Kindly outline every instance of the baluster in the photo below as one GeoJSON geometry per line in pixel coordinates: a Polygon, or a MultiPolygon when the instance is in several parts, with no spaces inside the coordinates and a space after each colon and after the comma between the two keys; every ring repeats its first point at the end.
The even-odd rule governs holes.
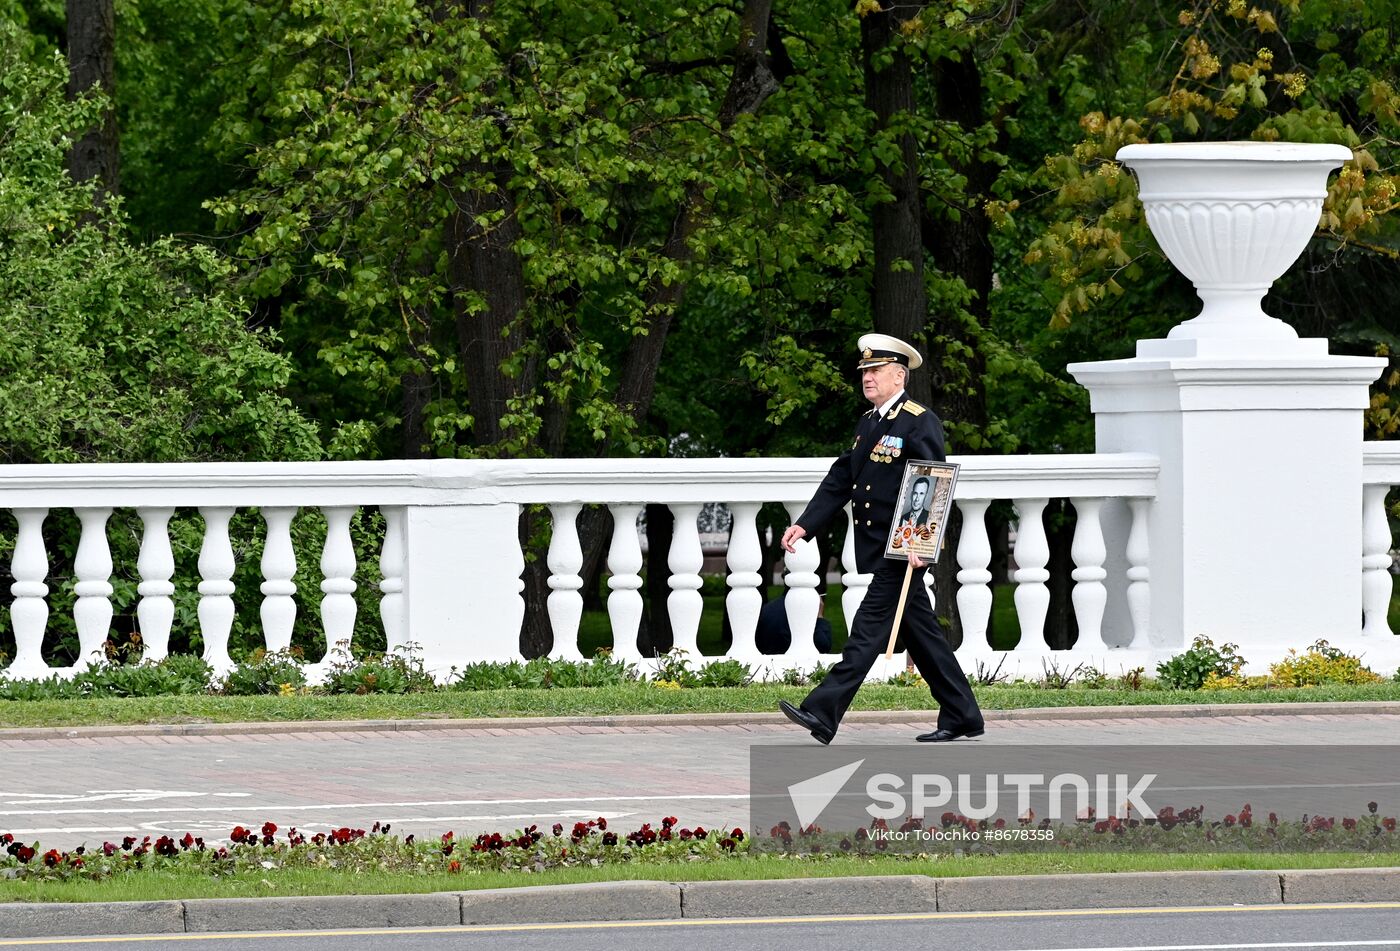
{"type": "Polygon", "coordinates": [[[764,580],[759,571],[763,564],[756,521],[761,504],[752,502],[730,504],[732,518],[727,557],[729,591],[726,601],[732,636],[732,645],[728,655],[750,665],[767,660],[759,654],[755,642],[757,622],[764,598],[760,588],[764,580]]]}
{"type": "Polygon", "coordinates": [[[259,587],[264,598],[259,609],[266,649],[270,652],[285,652],[290,646],[297,609],[294,597],[296,586],[292,580],[296,570],[296,559],[291,537],[291,523],[297,512],[296,507],[269,507],[261,510],[267,531],[260,566],[264,580],[259,587]]]}
{"type": "Polygon", "coordinates": [[[197,589],[200,595],[197,611],[204,648],[202,657],[212,668],[215,677],[222,677],[235,666],[228,653],[228,642],[235,611],[231,596],[236,588],[231,580],[235,567],[234,556],[229,536],[229,523],[235,511],[233,507],[202,507],[198,510],[205,523],[205,530],[198,562],[201,579],[197,589]]]}
{"type": "Polygon", "coordinates": [[[78,656],[74,667],[80,669],[105,662],[103,647],[110,634],[113,609],[110,598],[114,588],[110,582],[113,564],[105,528],[113,508],[84,508],[74,509],[81,524],[81,535],[74,563],[76,600],[73,611],[79,642],[78,656]]]}
{"type": "Polygon", "coordinates": [[[956,597],[963,630],[963,644],[973,644],[975,650],[988,646],[988,628],[993,601],[990,585],[992,575],[989,569],[992,551],[985,518],[990,500],[958,499],[957,504],[962,512],[963,522],[956,555],[960,571],[956,574],[959,587],[956,597]]]}
{"type": "Polygon", "coordinates": [[[381,508],[385,523],[385,533],[379,563],[382,579],[379,585],[382,595],[380,602],[380,615],[386,638],[386,648],[388,652],[395,653],[406,650],[408,646],[404,612],[404,597],[405,549],[403,535],[405,519],[405,511],[403,506],[385,506],[381,508]]]}
{"type": "Polygon", "coordinates": [[[1048,498],[1015,500],[1015,506],[1018,517],[1017,537],[1014,554],[1018,569],[1015,573],[1016,588],[1014,597],[1021,632],[1016,650],[1042,652],[1046,646],[1044,639],[1044,625],[1048,609],[1049,593],[1045,583],[1049,577],[1048,569],[1049,549],[1042,517],[1048,498]]]}
{"type": "MultiPolygon", "coordinates": [[[[802,539],[796,543],[794,553],[785,554],[787,594],[785,600],[785,608],[791,634],[791,644],[784,657],[795,667],[809,667],[817,662],[818,657],[813,638],[813,634],[820,604],[820,598],[816,590],[819,580],[818,571],[822,569],[819,547],[814,539],[802,539]]],[[[784,502],[791,522],[795,522],[807,505],[805,501],[784,502]]]]}
{"type": "Polygon", "coordinates": [[[568,660],[582,660],[578,645],[579,626],[583,608],[583,599],[580,591],[584,582],[579,573],[583,564],[583,556],[577,530],[577,517],[581,508],[581,503],[558,503],[550,506],[553,521],[551,541],[547,557],[550,574],[548,581],[551,592],[546,600],[553,636],[553,646],[550,656],[568,660]]]}
{"type": "Polygon", "coordinates": [[[1126,594],[1133,628],[1132,647],[1145,648],[1150,646],[1150,613],[1149,528],[1148,523],[1150,499],[1131,499],[1130,504],[1132,522],[1126,547],[1126,556],[1130,565],[1126,573],[1129,583],[1126,594]]]}
{"type": "Polygon", "coordinates": [[[321,602],[321,614],[327,648],[319,667],[351,659],[351,643],[357,610],[357,605],[353,595],[357,586],[353,579],[356,563],[350,532],[350,522],[356,510],[354,506],[332,506],[321,508],[327,523],[327,536],[320,563],[323,580],[320,586],[324,596],[321,602]]]}
{"type": "Polygon", "coordinates": [[[843,568],[842,581],[843,586],[842,607],[848,633],[852,625],[873,577],[873,573],[861,573],[857,570],[854,541],[855,533],[853,511],[847,506],[847,530],[841,558],[843,568]]]}
{"type": "Polygon", "coordinates": [[[175,568],[168,527],[175,509],[167,507],[143,508],[137,510],[143,526],[137,566],[140,579],[137,589],[140,599],[137,606],[137,617],[143,646],[142,661],[158,662],[167,656],[174,611],[172,596],[176,588],[171,581],[175,568]]]}
{"type": "Polygon", "coordinates": [[[699,573],[703,565],[703,555],[698,534],[698,518],[703,506],[697,502],[671,505],[675,517],[672,541],[667,562],[672,573],[669,582],[668,610],[672,624],[674,649],[696,657],[699,653],[697,644],[698,626],[703,607],[703,599],[699,591],[702,581],[699,573]]]}
{"type": "Polygon", "coordinates": [[[49,611],[46,599],[49,590],[44,581],[47,574],[48,563],[42,532],[42,524],[48,512],[48,508],[12,510],[18,523],[18,536],[12,557],[11,572],[16,581],[10,586],[14,599],[9,610],[16,641],[16,657],[5,673],[12,679],[38,679],[48,677],[53,671],[42,659],[42,644],[49,611]]]}
{"type": "Polygon", "coordinates": [[[1108,593],[1103,582],[1108,574],[1103,567],[1107,554],[1100,517],[1103,501],[1096,498],[1076,498],[1072,500],[1077,515],[1076,526],[1071,549],[1074,566],[1072,577],[1076,583],[1071,594],[1078,626],[1078,636],[1073,646],[1076,651],[1096,651],[1105,647],[1102,636],[1102,623],[1108,593]]]}
{"type": "Polygon", "coordinates": [[[1392,580],[1389,570],[1392,560],[1389,552],[1391,537],[1385,506],[1385,502],[1390,486],[1382,484],[1363,486],[1363,551],[1362,564],[1363,636],[1390,635],[1388,609],[1392,594],[1392,580]]]}
{"type": "Polygon", "coordinates": [[[637,661],[642,658],[637,643],[643,603],[639,590],[643,581],[639,574],[643,561],[637,525],[643,506],[636,504],[614,504],[609,506],[614,525],[607,563],[610,576],[608,580],[609,594],[607,605],[613,639],[613,657],[618,660],[637,661]]]}

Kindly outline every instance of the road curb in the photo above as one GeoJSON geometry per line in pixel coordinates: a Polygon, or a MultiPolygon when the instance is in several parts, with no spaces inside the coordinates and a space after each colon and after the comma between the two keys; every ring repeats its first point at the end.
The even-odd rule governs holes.
{"type": "Polygon", "coordinates": [[[962,913],[1074,909],[1218,907],[1299,904],[1400,902],[1400,867],[1355,869],[1192,871],[962,877],[886,876],[684,882],[632,881],[403,895],[206,899],[109,903],[0,903],[0,937],[47,937],[408,927],[441,927],[575,922],[796,917],[860,914],[962,913]]]}
{"type": "MultiPolygon", "coordinates": [[[[316,733],[531,730],[567,727],[741,726],[788,723],[781,713],[698,713],[551,717],[516,717],[457,719],[353,720],[105,725],[0,729],[0,740],[31,740],[82,739],[131,736],[199,736],[316,733]]],[[[1353,701],[1349,702],[1246,703],[1207,705],[1174,704],[1021,708],[983,711],[986,721],[1134,719],[1264,716],[1400,715],[1400,701],[1353,701]]],[[[892,711],[850,711],[844,719],[848,723],[881,724],[927,724],[936,720],[936,709],[892,711]]]]}

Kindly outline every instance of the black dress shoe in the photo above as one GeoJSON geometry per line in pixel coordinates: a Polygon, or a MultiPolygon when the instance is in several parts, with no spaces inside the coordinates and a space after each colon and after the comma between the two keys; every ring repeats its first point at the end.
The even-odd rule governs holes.
{"type": "Polygon", "coordinates": [[[948,729],[940,729],[917,736],[917,742],[948,742],[964,737],[973,738],[982,736],[985,732],[984,728],[954,730],[948,729]]]}
{"type": "Polygon", "coordinates": [[[783,700],[778,701],[779,708],[792,722],[808,730],[814,738],[824,745],[829,744],[834,736],[834,732],[826,727],[817,717],[783,700]]]}

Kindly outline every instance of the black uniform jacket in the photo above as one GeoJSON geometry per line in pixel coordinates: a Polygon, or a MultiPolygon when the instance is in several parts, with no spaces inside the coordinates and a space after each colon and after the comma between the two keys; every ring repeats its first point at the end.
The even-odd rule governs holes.
{"type": "Polygon", "coordinates": [[[895,507],[907,460],[943,461],[945,457],[942,424],[931,410],[904,395],[880,418],[873,409],[862,416],[856,426],[852,447],[838,457],[797,522],[810,538],[823,531],[849,501],[853,507],[857,569],[863,573],[874,572],[884,561],[883,554],[895,512],[895,507]]]}

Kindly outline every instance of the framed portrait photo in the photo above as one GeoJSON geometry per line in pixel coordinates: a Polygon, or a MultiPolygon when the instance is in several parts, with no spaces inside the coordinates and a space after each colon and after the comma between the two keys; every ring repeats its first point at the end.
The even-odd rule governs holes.
{"type": "Polygon", "coordinates": [[[955,463],[909,460],[906,466],[884,555],[888,558],[907,561],[910,553],[916,553],[926,562],[937,561],[943,542],[948,518],[951,512],[959,466],[955,463]]]}

